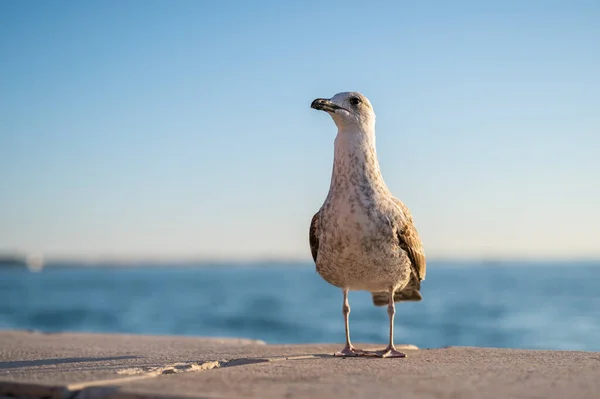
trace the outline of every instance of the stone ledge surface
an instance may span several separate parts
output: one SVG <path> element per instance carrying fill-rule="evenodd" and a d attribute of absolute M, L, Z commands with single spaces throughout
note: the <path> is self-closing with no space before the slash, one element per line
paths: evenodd
<path fill-rule="evenodd" d="M 0 397 L 56 398 L 66 399 L 173 398 L 262 398 L 295 397 L 328 398 L 334 397 L 355 398 L 389 397 L 398 398 L 566 398 L 600 398 L 600 353 L 590 352 L 546 351 L 459 347 L 424 350 L 405 348 L 409 356 L 404 359 L 354 358 L 336 358 L 331 355 L 340 345 L 266 345 L 260 341 L 237 339 L 225 339 L 96 334 L 46 334 L 12 331 L 0 332 Z"/>

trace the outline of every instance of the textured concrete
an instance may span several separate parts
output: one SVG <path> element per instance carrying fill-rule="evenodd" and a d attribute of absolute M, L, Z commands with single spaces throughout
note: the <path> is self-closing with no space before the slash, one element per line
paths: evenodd
<path fill-rule="evenodd" d="M 0 394 L 13 394 L 39 397 L 47 395 L 62 396 L 65 390 L 76 390 L 91 383 L 116 380 L 129 380 L 152 377 L 162 373 L 183 372 L 210 366 L 205 363 L 222 358 L 231 358 L 240 353 L 254 353 L 249 348 L 266 346 L 260 341 L 233 339 L 179 338 L 126 335 L 73 334 L 45 334 L 25 332 L 4 331 L 0 333 Z"/>
<path fill-rule="evenodd" d="M 332 397 L 355 398 L 369 397 L 412 398 L 581 398 L 600 398 L 600 352 L 535 351 L 477 348 L 455 348 L 424 350 L 406 350 L 409 356 L 404 359 L 354 358 L 341 359 L 330 356 L 339 345 L 299 345 L 273 346 L 245 340 L 220 340 L 196 338 L 76 334 L 36 334 L 20 332 L 0 332 L 0 396 L 41 398 L 45 397 L 79 399 L 174 397 L 220 398 Z"/>

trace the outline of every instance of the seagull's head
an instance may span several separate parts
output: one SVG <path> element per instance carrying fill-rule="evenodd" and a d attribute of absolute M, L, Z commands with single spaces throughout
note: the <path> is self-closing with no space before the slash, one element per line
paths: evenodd
<path fill-rule="evenodd" d="M 374 129 L 375 121 L 375 114 L 372 106 L 369 100 L 363 95 L 357 92 L 343 92 L 335 95 L 331 99 L 319 98 L 315 99 L 311 104 L 311 108 L 328 112 L 340 130 L 353 129 L 367 130 Z"/>

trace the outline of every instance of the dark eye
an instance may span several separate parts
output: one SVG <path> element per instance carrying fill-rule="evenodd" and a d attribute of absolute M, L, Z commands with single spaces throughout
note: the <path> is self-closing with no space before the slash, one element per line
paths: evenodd
<path fill-rule="evenodd" d="M 361 100 L 360 99 L 356 97 L 352 97 L 350 100 L 350 102 L 351 104 L 356 106 L 357 105 L 361 103 Z"/>

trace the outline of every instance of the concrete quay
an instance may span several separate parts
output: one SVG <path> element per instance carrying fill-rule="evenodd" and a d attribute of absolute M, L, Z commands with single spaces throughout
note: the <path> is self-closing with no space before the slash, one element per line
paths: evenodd
<path fill-rule="evenodd" d="M 418 350 L 410 346 L 403 347 L 409 357 L 402 359 L 357 358 L 336 358 L 331 355 L 341 346 L 328 344 L 294 345 L 269 345 L 255 340 L 102 334 L 49 334 L 20 331 L 0 331 L 0 398 L 94 399 L 189 398 L 424 398 L 569 398 L 600 399 L 600 352 L 546 351 L 461 347 Z M 368 349 L 380 346 L 362 345 Z"/>

